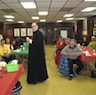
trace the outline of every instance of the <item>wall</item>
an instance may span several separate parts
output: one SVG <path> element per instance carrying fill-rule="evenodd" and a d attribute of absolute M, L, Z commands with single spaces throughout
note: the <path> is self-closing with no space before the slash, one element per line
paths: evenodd
<path fill-rule="evenodd" d="M 52 44 L 54 39 L 54 34 L 55 28 L 59 29 L 63 29 L 68 28 L 73 30 L 74 32 L 74 23 L 39 23 L 40 29 L 44 35 L 45 41 L 47 44 Z M 4 35 L 10 37 L 12 40 L 14 37 L 14 28 L 19 28 L 19 29 L 24 28 L 28 29 L 26 28 L 31 28 L 31 23 L 27 23 L 29 24 L 6 24 L 5 27 L 5 31 Z"/>
<path fill-rule="evenodd" d="M 3 28 L 3 24 L 4 23 L 0 22 L 0 34 L 4 35 L 3 34 L 4 28 L 3 30 L 4 26 Z"/>
<path fill-rule="evenodd" d="M 77 30 L 75 36 L 75 37 L 77 40 L 77 42 L 81 42 L 82 38 L 83 38 L 82 34 L 83 30 L 83 22 L 84 21 L 81 20 L 77 21 Z"/>

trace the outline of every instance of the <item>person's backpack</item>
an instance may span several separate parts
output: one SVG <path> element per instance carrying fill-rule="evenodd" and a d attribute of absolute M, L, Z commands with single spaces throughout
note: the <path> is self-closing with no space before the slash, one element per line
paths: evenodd
<path fill-rule="evenodd" d="M 96 78 L 96 67 L 95 69 L 91 71 L 91 76 L 92 78 Z"/>

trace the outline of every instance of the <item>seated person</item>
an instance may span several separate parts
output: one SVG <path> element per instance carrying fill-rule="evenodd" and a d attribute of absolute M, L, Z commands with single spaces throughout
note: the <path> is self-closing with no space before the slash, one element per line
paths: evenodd
<path fill-rule="evenodd" d="M 23 45 L 23 42 L 21 38 L 22 37 L 18 37 L 16 41 L 17 48 L 20 48 L 21 45 Z"/>
<path fill-rule="evenodd" d="M 17 49 L 16 40 L 14 39 L 13 38 L 12 43 L 14 50 L 16 50 Z"/>
<path fill-rule="evenodd" d="M 1 40 L 0 49 L 0 56 L 2 56 L 6 63 L 7 61 L 7 63 L 11 60 L 11 56 L 10 58 L 9 54 L 11 52 L 9 47 L 6 43 L 5 45 L 5 40 L 3 39 Z"/>
<path fill-rule="evenodd" d="M 84 36 L 81 44 L 83 46 L 87 46 L 88 44 L 87 38 L 85 37 Z"/>
<path fill-rule="evenodd" d="M 66 38 L 65 41 L 65 45 L 69 45 L 71 39 L 70 38 Z"/>
<path fill-rule="evenodd" d="M 65 46 L 65 42 L 63 38 L 60 36 L 56 44 L 56 53 L 55 62 L 59 67 L 60 63 L 61 51 L 64 47 Z"/>
<path fill-rule="evenodd" d="M 9 47 L 12 52 L 14 49 L 14 48 L 10 41 L 10 38 L 6 38 L 5 42 Z"/>
<path fill-rule="evenodd" d="M 92 36 L 91 39 L 90 43 L 88 45 L 89 48 L 92 49 L 96 49 L 96 40 L 95 36 Z"/>
<path fill-rule="evenodd" d="M 61 54 L 66 56 L 69 62 L 69 70 L 70 76 L 68 78 L 70 81 L 73 77 L 73 64 L 77 64 L 78 68 L 77 67 L 76 73 L 79 74 L 79 73 L 83 68 L 84 67 L 79 57 L 81 57 L 79 56 L 83 53 L 77 45 L 75 40 L 73 38 L 70 42 L 70 44 L 66 46 L 65 47 L 61 52 Z"/>

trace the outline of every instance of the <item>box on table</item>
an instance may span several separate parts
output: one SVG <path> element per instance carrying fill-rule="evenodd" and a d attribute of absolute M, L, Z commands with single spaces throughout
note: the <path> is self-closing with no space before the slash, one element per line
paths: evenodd
<path fill-rule="evenodd" d="M 14 72 L 18 71 L 18 64 L 6 64 L 6 68 L 7 72 Z"/>

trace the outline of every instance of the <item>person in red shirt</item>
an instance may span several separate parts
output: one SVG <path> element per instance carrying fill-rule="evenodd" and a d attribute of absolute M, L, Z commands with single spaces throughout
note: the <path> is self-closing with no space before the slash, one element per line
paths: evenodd
<path fill-rule="evenodd" d="M 64 47 L 66 45 L 64 39 L 60 36 L 56 43 L 56 51 L 55 62 L 59 67 L 60 63 L 61 51 Z"/>

